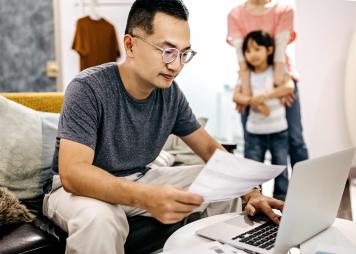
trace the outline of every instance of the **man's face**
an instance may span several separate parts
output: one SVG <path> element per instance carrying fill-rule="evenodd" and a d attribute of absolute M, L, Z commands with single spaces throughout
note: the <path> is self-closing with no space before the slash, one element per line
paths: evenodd
<path fill-rule="evenodd" d="M 170 48 L 175 48 L 182 52 L 190 48 L 190 31 L 188 22 L 162 13 L 158 13 L 154 16 L 153 25 L 154 34 L 148 35 L 142 30 L 135 30 L 133 34 L 142 37 L 146 41 L 133 37 L 135 47 L 134 54 L 134 67 L 138 75 L 146 85 L 158 88 L 167 88 L 171 86 L 172 82 L 182 69 L 184 65 L 180 62 L 180 54 L 172 63 L 164 63 L 162 59 L 162 51 L 149 44 L 150 43 L 155 45 L 163 49 Z"/>

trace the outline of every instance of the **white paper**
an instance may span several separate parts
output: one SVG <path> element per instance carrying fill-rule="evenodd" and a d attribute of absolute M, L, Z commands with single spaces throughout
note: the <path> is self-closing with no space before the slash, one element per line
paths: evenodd
<path fill-rule="evenodd" d="M 231 246 L 222 244 L 216 241 L 212 241 L 210 242 L 204 243 L 196 245 L 193 247 L 188 247 L 175 250 L 168 251 L 166 252 L 162 252 L 162 254 L 244 254 L 245 252 L 239 250 L 232 247 Z"/>
<path fill-rule="evenodd" d="M 189 188 L 188 191 L 203 196 L 206 203 L 226 200 L 236 198 L 248 192 L 254 187 L 262 184 L 279 175 L 287 166 L 273 165 L 269 165 L 251 160 L 238 157 L 232 154 L 217 149 L 216 151 L 204 167 L 201 172 Z"/>

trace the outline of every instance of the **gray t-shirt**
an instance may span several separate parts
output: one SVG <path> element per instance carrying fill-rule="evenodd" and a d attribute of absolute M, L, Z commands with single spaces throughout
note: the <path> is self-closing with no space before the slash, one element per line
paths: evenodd
<path fill-rule="evenodd" d="M 136 100 L 128 94 L 121 80 L 118 68 L 116 63 L 109 63 L 88 69 L 80 73 L 69 85 L 66 90 L 64 102 L 59 122 L 57 142 L 52 167 L 52 174 L 58 174 L 58 162 L 59 140 L 63 138 L 77 142 L 90 147 L 95 151 L 93 164 L 117 176 L 124 176 L 148 170 L 147 165 L 153 161 L 159 154 L 169 135 L 185 136 L 192 133 L 200 127 L 184 95 L 175 82 L 168 89 L 155 89 L 146 100 Z M 45 186 L 45 192 L 49 192 L 52 180 L 52 176 Z"/>

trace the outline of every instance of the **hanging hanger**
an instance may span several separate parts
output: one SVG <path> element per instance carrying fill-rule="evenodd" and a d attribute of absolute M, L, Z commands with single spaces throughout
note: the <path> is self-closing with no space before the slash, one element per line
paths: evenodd
<path fill-rule="evenodd" d="M 89 7 L 89 17 L 94 20 L 100 20 L 102 18 L 98 12 L 97 7 L 98 5 L 97 0 L 90 0 Z"/>
<path fill-rule="evenodd" d="M 81 15 L 84 16 L 85 14 L 85 0 L 80 0 L 80 4 L 78 4 L 80 7 L 81 11 Z"/>

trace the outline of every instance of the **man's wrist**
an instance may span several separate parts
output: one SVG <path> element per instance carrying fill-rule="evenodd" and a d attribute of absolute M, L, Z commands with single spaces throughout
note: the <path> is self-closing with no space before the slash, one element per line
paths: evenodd
<path fill-rule="evenodd" d="M 131 206 L 140 208 L 148 210 L 146 209 L 148 208 L 146 202 L 146 201 L 150 199 L 150 197 L 148 197 L 149 193 L 151 193 L 149 189 L 148 191 L 147 188 L 149 188 L 149 185 L 137 183 L 134 184 L 136 184 L 135 189 L 137 190 L 132 192 Z"/>
<path fill-rule="evenodd" d="M 262 192 L 261 188 L 258 186 L 254 186 L 256 187 L 253 187 L 251 191 L 250 191 L 244 195 L 242 197 L 243 202 L 246 202 L 247 203 L 249 199 L 252 194 L 257 193 L 261 194 Z"/>

